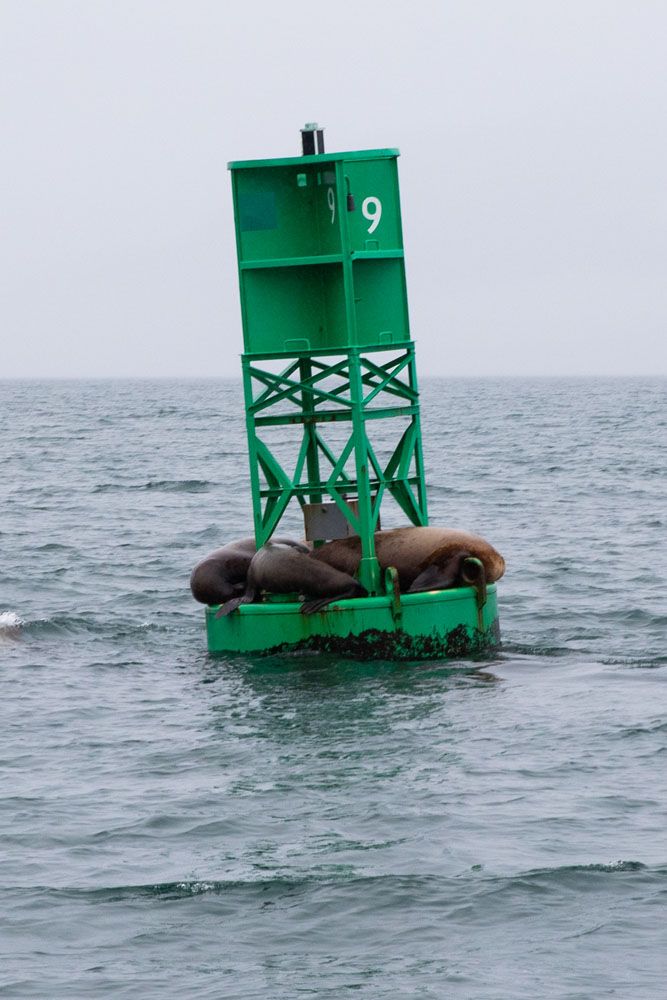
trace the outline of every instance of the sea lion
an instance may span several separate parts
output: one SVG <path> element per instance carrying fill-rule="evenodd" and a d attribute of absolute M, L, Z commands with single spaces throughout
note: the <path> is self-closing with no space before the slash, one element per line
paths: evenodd
<path fill-rule="evenodd" d="M 397 569 L 401 592 L 431 589 L 444 589 L 467 584 L 461 577 L 462 565 L 466 557 L 473 556 L 483 563 L 487 583 L 496 582 L 504 574 L 505 564 L 503 557 L 484 539 L 464 531 L 433 527 L 408 526 L 374 533 L 376 554 L 382 570 L 392 566 Z M 361 540 L 357 535 L 329 542 L 313 551 L 311 558 L 323 562 L 350 575 L 356 574 L 361 556 Z"/>
<path fill-rule="evenodd" d="M 278 594 L 296 593 L 305 595 L 306 600 L 301 606 L 301 613 L 310 614 L 320 610 L 334 600 L 366 595 L 366 589 L 350 575 L 322 562 L 314 561 L 307 550 L 280 542 L 269 541 L 255 553 L 248 569 L 245 594 L 228 599 L 216 616 L 227 616 L 240 605 L 256 601 L 262 590 Z"/>
<path fill-rule="evenodd" d="M 247 572 L 256 550 L 256 544 L 253 537 L 235 540 L 210 553 L 195 566 L 190 576 L 190 587 L 195 600 L 208 605 L 220 604 L 243 592 L 245 588 Z M 308 547 L 299 542 L 283 538 L 275 540 L 288 546 L 292 546 L 304 553 L 310 552 Z"/>

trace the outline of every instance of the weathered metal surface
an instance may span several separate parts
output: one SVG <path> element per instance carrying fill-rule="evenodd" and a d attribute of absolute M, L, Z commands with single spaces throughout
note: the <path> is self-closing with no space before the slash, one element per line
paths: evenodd
<path fill-rule="evenodd" d="M 348 656 L 361 656 L 365 659 L 384 658 L 412 659 L 460 656 L 496 645 L 499 637 L 495 584 L 486 587 L 486 602 L 479 607 L 477 590 L 473 586 L 443 591 L 399 595 L 395 589 L 385 596 L 340 600 L 317 614 L 302 615 L 298 601 L 273 601 L 244 605 L 228 617 L 216 618 L 217 608 L 207 608 L 206 615 L 209 651 L 213 653 L 234 653 L 260 654 L 291 649 L 316 649 L 333 651 Z"/>
<path fill-rule="evenodd" d="M 497 648 L 499 644 L 499 630 L 496 618 L 495 626 L 482 633 L 478 631 L 472 634 L 461 624 L 442 636 L 414 636 L 402 630 L 391 632 L 374 629 L 368 629 L 356 635 L 338 636 L 326 635 L 312 636 L 297 643 L 284 643 L 261 651 L 258 655 L 273 655 L 282 653 L 323 652 L 341 657 L 365 661 L 378 660 L 402 661 L 455 659 L 483 654 Z"/>

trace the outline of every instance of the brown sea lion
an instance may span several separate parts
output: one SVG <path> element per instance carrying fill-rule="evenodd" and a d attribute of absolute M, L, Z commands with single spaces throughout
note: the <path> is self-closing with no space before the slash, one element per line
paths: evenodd
<path fill-rule="evenodd" d="M 195 600 L 208 605 L 220 604 L 243 592 L 245 588 L 247 573 L 252 559 L 256 551 L 255 539 L 251 537 L 233 541 L 210 553 L 195 566 L 190 576 L 190 587 Z M 304 553 L 310 552 L 307 546 L 293 540 L 281 538 L 275 540 L 289 546 L 293 546 Z"/>
<path fill-rule="evenodd" d="M 469 556 L 477 557 L 483 564 L 487 583 L 495 582 L 504 574 L 505 560 L 490 544 L 480 537 L 460 530 L 431 527 L 408 526 L 375 533 L 375 549 L 381 568 L 396 567 L 401 591 L 435 589 L 441 589 L 466 584 L 466 580 L 461 578 L 462 561 Z M 313 551 L 311 558 L 327 564 L 353 576 L 357 571 L 361 555 L 361 541 L 357 535 L 327 543 Z"/>
<path fill-rule="evenodd" d="M 315 561 L 307 554 L 309 550 L 278 542 L 269 541 L 254 554 L 248 570 L 245 594 L 228 599 L 217 615 L 225 617 L 242 604 L 251 603 L 258 599 L 262 590 L 280 594 L 296 593 L 305 595 L 306 600 L 300 608 L 303 613 L 308 614 L 318 611 L 334 600 L 362 596 L 367 593 L 364 587 L 350 575 L 322 562 Z"/>

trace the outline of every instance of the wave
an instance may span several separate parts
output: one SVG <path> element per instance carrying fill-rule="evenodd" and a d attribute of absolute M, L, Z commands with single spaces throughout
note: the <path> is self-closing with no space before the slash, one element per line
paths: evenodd
<path fill-rule="evenodd" d="M 125 485 L 117 483 L 109 483 L 99 484 L 93 489 L 93 493 L 151 491 L 180 492 L 187 492 L 191 493 L 206 492 L 218 485 L 208 480 L 188 479 L 186 480 L 150 480 L 142 484 L 131 484 Z"/>
<path fill-rule="evenodd" d="M 344 866 L 340 869 L 306 873 L 230 879 L 193 879 L 144 884 L 96 887 L 7 886 L 3 893 L 39 893 L 53 898 L 116 902 L 138 899 L 186 899 L 201 895 L 246 894 L 279 894 L 311 890 L 347 888 L 372 896 L 377 890 L 423 898 L 424 894 L 447 899 L 465 889 L 466 895 L 492 893 L 507 890 L 543 890 L 567 885 L 568 890 L 579 889 L 583 892 L 603 877 L 638 876 L 640 880 L 657 884 L 663 892 L 667 879 L 667 864 L 650 866 L 635 860 L 567 865 L 529 870 L 508 875 L 489 875 L 479 865 L 458 875 L 409 875 L 392 874 L 362 875 Z"/>
<path fill-rule="evenodd" d="M 48 542 L 40 545 L 36 545 L 33 550 L 34 552 L 47 553 L 77 553 L 75 545 L 52 542 Z"/>
<path fill-rule="evenodd" d="M 154 620 L 154 610 L 150 621 L 138 615 L 132 619 L 116 614 L 109 614 L 106 618 L 99 612 L 72 614 L 65 612 L 57 612 L 50 616 L 21 622 L 20 628 L 23 634 L 35 638 L 42 638 L 83 635 L 89 635 L 96 639 L 110 639 L 116 642 L 120 640 L 146 634 L 158 634 L 174 632 L 182 636 L 184 631 L 200 627 L 200 622 L 194 619 L 190 613 L 176 609 L 172 609 L 162 615 L 160 620 Z"/>
<path fill-rule="evenodd" d="M 0 614 L 0 638 L 16 638 L 20 633 L 25 623 L 17 613 L 13 611 L 2 611 Z"/>
<path fill-rule="evenodd" d="M 667 666 L 667 654 L 630 657 L 605 657 L 600 661 L 605 665 L 627 667 L 633 669 L 659 669 Z"/>
<path fill-rule="evenodd" d="M 564 657 L 572 654 L 572 650 L 565 646 L 557 646 L 548 644 L 519 642 L 505 641 L 501 633 L 501 643 L 498 654 L 501 659 L 508 659 L 523 656 L 533 657 L 537 656 L 542 657 Z"/>

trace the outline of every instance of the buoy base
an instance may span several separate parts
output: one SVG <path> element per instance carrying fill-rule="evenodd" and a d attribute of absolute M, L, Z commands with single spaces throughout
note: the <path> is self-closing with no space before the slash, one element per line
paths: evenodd
<path fill-rule="evenodd" d="M 488 585 L 483 606 L 474 587 L 396 596 L 391 595 L 343 600 L 333 603 L 322 611 L 311 615 L 301 615 L 299 602 L 270 602 L 244 605 L 226 617 L 216 618 L 218 607 L 206 607 L 207 640 L 209 653 L 232 653 L 263 654 L 304 650 L 319 650 L 359 660 L 437 659 L 467 656 L 493 648 L 499 643 L 496 585 Z"/>

